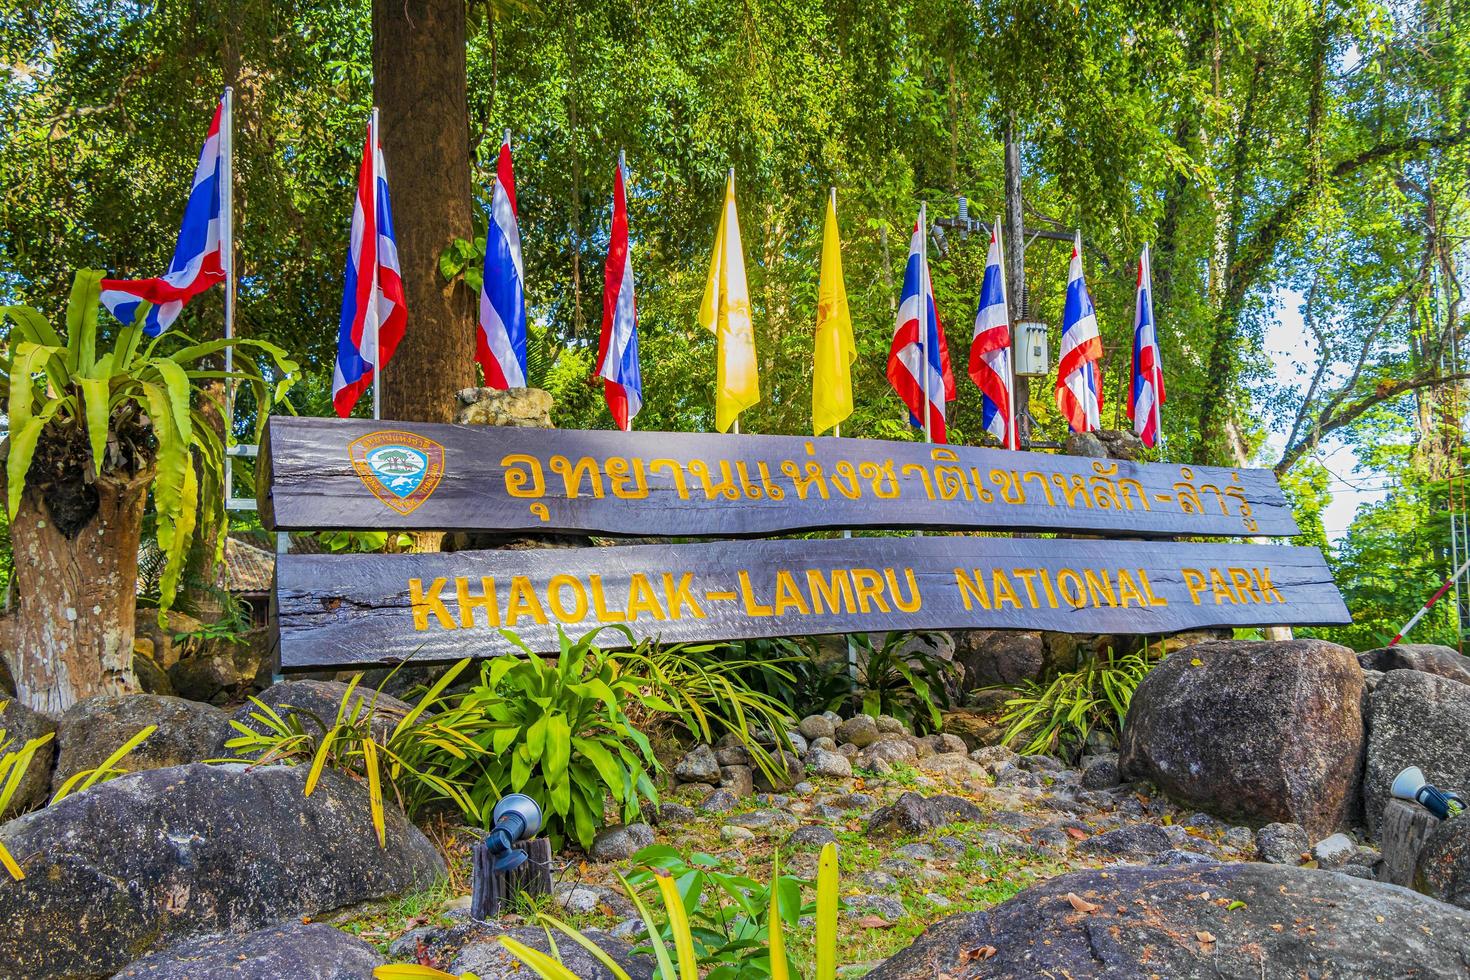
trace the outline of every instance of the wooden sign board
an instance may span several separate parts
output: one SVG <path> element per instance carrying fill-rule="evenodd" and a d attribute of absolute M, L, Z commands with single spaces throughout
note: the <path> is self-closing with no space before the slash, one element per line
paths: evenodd
<path fill-rule="evenodd" d="M 1225 536 L 1292 535 L 1299 529 L 1270 471 L 1156 464 L 882 440 L 504 428 L 379 421 L 274 417 L 270 423 L 260 475 L 262 519 L 270 530 L 500 530 L 667 536 L 755 536 L 825 528 L 1065 531 L 1151 536 Z"/>
<path fill-rule="evenodd" d="M 508 627 L 537 651 L 555 651 L 559 626 L 575 637 L 603 624 L 626 624 L 636 635 L 670 642 L 917 629 L 1039 629 L 1077 633 L 1161 634 L 1202 627 L 1349 623 L 1349 617 L 1318 549 L 1293 547 L 928 536 L 912 537 L 755 541 L 552 550 L 344 556 L 290 555 L 278 558 L 276 592 L 281 664 L 285 669 L 329 668 L 399 660 L 434 661 L 495 656 L 518 651 L 499 631 Z"/>

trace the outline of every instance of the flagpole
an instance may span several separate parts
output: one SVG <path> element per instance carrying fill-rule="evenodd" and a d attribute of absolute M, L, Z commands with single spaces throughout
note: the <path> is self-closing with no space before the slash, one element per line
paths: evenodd
<path fill-rule="evenodd" d="M 1009 306 L 1009 286 L 1006 280 L 1004 258 L 1005 253 L 1002 224 L 997 215 L 993 228 L 997 249 L 1002 259 L 998 268 L 1009 343 L 1008 356 L 1009 372 L 1004 380 L 1007 382 L 1008 412 L 1008 421 L 1005 447 L 1013 451 L 1018 450 L 1018 423 L 1015 388 L 1016 380 L 1014 372 L 1014 363 L 1016 344 L 1015 328 Z"/>
<path fill-rule="evenodd" d="M 374 363 L 373 398 L 373 417 L 375 421 L 381 419 L 381 390 L 383 382 L 383 367 L 380 346 L 380 310 L 378 304 L 379 274 L 378 244 L 375 240 L 373 251 L 374 259 L 369 303 L 372 310 Z M 371 194 L 370 201 L 373 211 L 371 226 L 377 236 L 378 230 L 377 198 L 379 191 L 377 165 L 379 145 L 379 109 L 374 105 L 371 115 L 369 139 L 370 145 L 369 157 Z"/>
<path fill-rule="evenodd" d="M 626 173 L 625 152 L 624 148 L 620 147 L 618 158 L 618 178 L 624 183 L 625 207 L 626 212 Z M 627 421 L 627 431 L 633 431 L 633 418 L 630 416 Z M 626 247 L 631 251 L 631 242 L 630 237 Z M 629 260 L 625 259 L 625 263 Z"/>
<path fill-rule="evenodd" d="M 233 339 L 236 290 L 233 227 L 233 88 L 227 85 L 224 90 L 220 137 L 221 165 L 221 260 L 225 277 L 224 306 L 224 337 L 227 341 Z M 227 450 L 233 434 L 233 378 L 227 377 L 225 381 L 225 426 L 224 491 L 227 502 L 233 493 L 232 477 L 233 469 L 233 458 Z M 234 361 L 232 345 L 224 348 L 224 369 L 227 375 L 233 374 Z"/>
<path fill-rule="evenodd" d="M 732 433 L 737 435 L 740 434 L 740 427 L 739 414 L 737 413 L 733 421 L 732 428 Z M 733 166 L 729 168 L 728 177 L 728 186 L 733 194 L 733 184 L 735 173 L 735 169 Z M 728 256 L 726 256 L 725 261 L 722 265 L 722 274 L 728 263 Z M 723 290 L 724 284 L 720 283 L 716 288 Z M 718 310 L 716 313 L 716 325 L 718 329 Z M 726 229 L 726 237 L 728 241 L 728 229 Z"/>
<path fill-rule="evenodd" d="M 927 217 L 926 202 L 921 202 L 918 223 L 919 257 L 918 291 L 919 343 L 921 358 L 920 370 L 922 397 L 922 425 L 925 443 L 932 443 L 931 422 L 931 411 L 929 393 L 929 360 L 928 339 L 929 295 L 927 285 Z"/>

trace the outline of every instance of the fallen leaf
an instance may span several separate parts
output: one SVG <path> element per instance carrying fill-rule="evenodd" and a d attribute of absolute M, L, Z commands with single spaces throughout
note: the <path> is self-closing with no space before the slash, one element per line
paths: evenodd
<path fill-rule="evenodd" d="M 1196 938 L 1203 944 L 1212 944 L 1216 942 L 1216 938 L 1210 932 L 1201 930 L 1196 932 Z"/>
<path fill-rule="evenodd" d="M 312 920 L 310 916 L 302 916 L 300 921 L 304 924 L 311 924 Z"/>
<path fill-rule="evenodd" d="M 965 951 L 962 957 L 962 961 L 986 960 L 996 955 L 998 951 L 995 946 L 987 945 L 983 945 L 969 950 Z"/>
<path fill-rule="evenodd" d="M 1071 892 L 1066 895 L 1067 900 L 1076 911 L 1086 913 L 1090 913 L 1098 911 L 1102 906 L 1092 903 Z"/>
<path fill-rule="evenodd" d="M 1191 659 L 1190 664 L 1196 667 L 1202 666 L 1202 660 L 1196 657 Z"/>
<path fill-rule="evenodd" d="M 882 929 L 891 928 L 894 924 L 879 916 L 870 914 L 862 916 L 856 920 L 856 924 L 861 928 L 870 929 Z"/>
<path fill-rule="evenodd" d="M 1085 840 L 1088 838 L 1088 834 L 1079 828 L 1069 826 L 1065 828 L 1067 834 L 1077 840 Z"/>
<path fill-rule="evenodd" d="M 1227 911 L 1231 911 L 1248 907 L 1246 903 L 1240 900 L 1233 900 L 1227 907 Z"/>

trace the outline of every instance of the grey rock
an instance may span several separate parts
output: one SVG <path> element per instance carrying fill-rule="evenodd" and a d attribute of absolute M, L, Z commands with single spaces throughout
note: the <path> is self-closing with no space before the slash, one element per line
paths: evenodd
<path fill-rule="evenodd" d="M 715 749 L 715 757 L 720 767 L 735 766 L 748 766 L 751 762 L 750 754 L 745 745 L 738 744 L 726 746 L 720 746 Z"/>
<path fill-rule="evenodd" d="M 1216 980 L 1223 977 L 1419 978 L 1464 977 L 1470 969 L 1470 914 L 1394 886 L 1306 870 L 1259 864 L 1219 864 L 1176 867 L 1118 867 L 1065 874 L 1028 889 L 989 911 L 953 915 L 931 926 L 911 946 L 869 972 L 868 980 L 932 980 L 937 976 L 1001 978 L 1005 980 L 1051 976 Z M 1094 913 L 1079 914 L 1065 898 L 1070 892 L 1101 907 Z M 985 945 L 997 951 L 977 970 L 972 951 Z M 1198 933 L 1208 932 L 1215 940 L 1204 944 Z"/>
<path fill-rule="evenodd" d="M 799 821 L 794 815 L 784 810 L 772 809 L 765 809 L 737 815 L 727 819 L 727 823 L 752 829 L 763 829 L 777 827 L 796 826 Z"/>
<path fill-rule="evenodd" d="M 930 892 L 924 894 L 923 898 L 932 905 L 938 908 L 950 908 L 953 903 L 948 899 L 934 892 Z"/>
<path fill-rule="evenodd" d="M 1385 676 L 1385 672 L 1376 670 L 1364 669 L 1363 674 L 1365 691 L 1369 694 L 1376 690 L 1379 684 Z"/>
<path fill-rule="evenodd" d="M 1371 836 L 1376 839 L 1392 780 L 1402 769 L 1413 764 L 1423 770 L 1427 782 L 1445 788 L 1470 788 L 1470 734 L 1470 685 L 1419 670 L 1390 670 L 1371 696 L 1367 756 L 1363 779 L 1363 796 L 1366 821 Z"/>
<path fill-rule="evenodd" d="M 877 741 L 880 731 L 874 719 L 867 715 L 860 714 L 844 721 L 836 727 L 834 738 L 839 744 L 850 743 L 862 749 Z"/>
<path fill-rule="evenodd" d="M 1219 863 L 1216 858 L 1186 849 L 1172 848 L 1149 857 L 1147 864 L 1151 866 L 1176 867 L 1188 865 L 1209 864 Z"/>
<path fill-rule="evenodd" d="M 908 735 L 912 733 L 908 725 L 896 717 L 880 713 L 875 719 L 875 723 L 880 733 L 889 734 Z"/>
<path fill-rule="evenodd" d="M 978 821 L 984 819 L 984 813 L 972 802 L 958 797 L 941 795 L 926 798 L 912 792 L 905 792 L 893 803 L 874 812 L 867 823 L 868 835 L 918 834 L 948 826 L 961 821 Z"/>
<path fill-rule="evenodd" d="M 788 732 L 787 736 L 791 746 L 792 751 L 798 756 L 803 756 L 808 752 L 809 745 L 806 739 L 798 732 Z"/>
<path fill-rule="evenodd" d="M 855 757 L 861 750 L 854 744 L 850 742 L 844 742 L 838 745 L 837 751 L 844 756 L 851 758 Z"/>
<path fill-rule="evenodd" d="M 1151 824 L 1133 824 L 1099 834 L 1078 843 L 1077 849 L 1082 852 L 1130 857 L 1157 854 L 1170 849 L 1171 842 L 1168 836 L 1161 828 Z"/>
<path fill-rule="evenodd" d="M 986 767 L 993 774 L 1001 765 L 1014 765 L 1020 757 L 1018 753 L 1006 746 L 1000 745 L 993 745 L 980 748 L 973 751 L 969 754 L 970 759 Z"/>
<path fill-rule="evenodd" d="M 1124 779 L 1148 779 L 1177 801 L 1221 815 L 1253 821 L 1299 822 L 1312 834 L 1324 835 L 1351 821 L 1358 810 L 1358 789 L 1363 740 L 1361 668 L 1351 650 L 1325 641 L 1305 639 L 1281 642 L 1220 641 L 1197 644 L 1171 654 L 1143 679 L 1132 699 L 1122 735 L 1120 766 Z"/>
<path fill-rule="evenodd" d="M 1377 876 L 1372 869 L 1363 865 L 1355 864 L 1348 864 L 1337 868 L 1331 873 L 1335 873 L 1351 877 L 1369 881 L 1378 881 Z"/>
<path fill-rule="evenodd" d="M 1226 829 L 1222 836 L 1223 843 L 1239 851 L 1248 851 L 1256 846 L 1256 832 L 1249 827 L 1239 826 L 1231 826 Z"/>
<path fill-rule="evenodd" d="M 851 777 L 853 772 L 851 762 L 845 757 L 837 753 L 819 749 L 813 749 L 808 754 L 806 761 L 807 771 L 817 776 L 829 778 L 844 778 Z"/>
<path fill-rule="evenodd" d="M 917 752 L 913 746 L 907 742 L 899 739 L 885 739 L 870 743 L 852 759 L 854 767 L 883 772 L 879 765 L 890 766 L 895 763 L 912 763 L 917 761 Z"/>
<path fill-rule="evenodd" d="M 933 748 L 935 754 L 959 753 L 963 754 L 968 752 L 968 748 L 963 739 L 956 735 L 947 733 L 941 733 L 929 736 L 925 739 Z"/>
<path fill-rule="evenodd" d="M 987 830 L 979 833 L 976 837 L 976 844 L 986 850 L 998 853 L 1006 851 L 1020 851 L 1026 849 L 1026 844 L 1022 839 L 1011 833 L 1001 830 Z"/>
<path fill-rule="evenodd" d="M 900 881 L 893 875 L 883 871 L 869 871 L 858 875 L 855 880 L 855 885 L 869 891 L 884 892 L 899 889 Z"/>
<path fill-rule="evenodd" d="M 700 744 L 685 754 L 674 767 L 674 774 L 678 779 L 688 782 L 700 782 L 712 784 L 719 784 L 721 777 L 721 767 L 713 749 L 708 745 Z"/>
<path fill-rule="evenodd" d="M 697 814 L 693 808 L 685 805 L 674 803 L 662 803 L 655 807 L 645 804 L 644 815 L 650 818 L 650 822 L 661 826 L 685 824 L 695 819 Z"/>
<path fill-rule="evenodd" d="M 1096 458 L 1108 458 L 1109 454 L 1107 449 L 1099 436 L 1091 432 L 1074 432 L 1068 434 L 1064 444 L 1064 453 L 1068 455 Z"/>
<path fill-rule="evenodd" d="M 894 854 L 916 861 L 931 861 L 936 859 L 936 853 L 933 847 L 927 843 L 915 842 L 898 847 L 894 850 Z"/>
<path fill-rule="evenodd" d="M 1299 864 L 1309 847 L 1309 839 L 1305 829 L 1298 824 L 1290 823 L 1272 823 L 1266 825 L 1256 832 L 1255 839 L 1257 858 L 1265 863 L 1294 865 Z"/>
<path fill-rule="evenodd" d="M 548 392 L 537 388 L 517 388 L 502 390 L 486 387 L 471 387 L 459 391 L 456 395 L 457 405 L 456 424 L 540 428 L 552 428 L 551 412 L 555 401 Z"/>
<path fill-rule="evenodd" d="M 739 804 L 739 799 L 727 788 L 718 788 L 709 793 L 698 806 L 699 810 L 706 813 L 723 813 L 735 809 Z"/>
<path fill-rule="evenodd" d="M 258 695 L 258 699 L 284 717 L 298 715 L 307 733 L 320 734 L 333 724 L 343 699 L 347 695 L 348 685 L 340 682 L 307 679 L 282 681 L 271 686 Z M 394 697 L 358 687 L 352 694 L 350 711 L 356 713 L 370 707 L 372 712 L 370 727 L 377 736 L 386 737 L 403 717 L 412 710 L 412 706 Z M 232 720 L 256 731 L 266 731 L 265 726 L 250 716 L 258 711 L 253 704 L 247 703 L 234 712 Z M 233 754 L 221 744 L 215 748 L 215 756 L 227 757 Z M 237 734 L 231 731 L 229 737 Z"/>
<path fill-rule="evenodd" d="M 1464 909 L 1470 909 L 1470 815 L 1463 814 L 1442 822 L 1433 830 L 1420 852 L 1416 862 L 1414 883 L 1417 890 Z"/>
<path fill-rule="evenodd" d="M 792 788 L 792 792 L 799 796 L 810 796 L 816 792 L 816 787 L 813 783 L 804 780 L 795 784 Z"/>
<path fill-rule="evenodd" d="M 374 968 L 387 962 L 370 944 L 325 924 L 296 922 L 239 935 L 213 935 L 192 939 L 139 959 L 115 975 L 119 978 L 148 978 L 152 980 L 194 980 L 235 978 L 243 980 L 368 980 Z"/>
<path fill-rule="evenodd" d="M 853 915 L 869 913 L 877 915 L 890 922 L 899 921 L 907 915 L 907 910 L 900 900 L 886 896 L 866 894 L 859 894 L 842 897 L 842 905 Z"/>
<path fill-rule="evenodd" d="M 652 845 L 655 841 L 655 834 L 651 827 L 644 823 L 635 822 L 627 825 L 618 825 L 605 828 L 596 834 L 589 852 L 590 857 L 595 861 L 606 862 L 629 858 L 642 848 Z"/>
<path fill-rule="evenodd" d="M 0 888 L 0 917 L 11 925 L 0 934 L 0 976 L 99 976 L 117 970 L 152 949 L 205 933 L 239 932 L 428 886 L 446 871 L 435 847 L 390 804 L 386 809 L 386 848 L 378 847 L 365 786 L 339 772 L 326 769 L 310 798 L 303 794 L 307 766 L 192 765 L 130 773 L 0 826 L 0 841 L 21 863 L 28 877 Z"/>
<path fill-rule="evenodd" d="M 1470 659 L 1451 647 L 1429 644 L 1400 644 L 1395 646 L 1375 649 L 1358 654 L 1358 660 L 1365 671 L 1372 670 L 1386 673 L 1393 670 L 1404 669 L 1416 670 L 1437 675 L 1470 685 Z"/>
<path fill-rule="evenodd" d="M 811 715 L 802 719 L 797 727 L 803 736 L 812 741 L 823 738 L 832 739 L 835 735 L 836 727 L 830 719 L 823 715 Z"/>
<path fill-rule="evenodd" d="M 832 738 L 824 737 L 820 737 L 812 740 L 809 746 L 809 750 L 820 750 L 832 752 L 837 752 L 838 747 L 836 742 Z"/>
<path fill-rule="evenodd" d="M 1047 774 L 1060 772 L 1066 769 L 1064 763 L 1052 756 L 1040 753 L 1020 756 L 1016 763 L 1019 767 L 1028 771 L 1040 774 Z"/>
<path fill-rule="evenodd" d="M 53 737 L 37 748 L 28 767 L 19 782 L 8 807 L 0 816 L 5 819 L 43 804 L 49 796 L 53 769 L 57 751 L 56 741 Z M 4 732 L 3 752 L 19 752 L 28 742 L 56 732 L 57 724 L 47 715 L 32 710 L 11 698 L 0 705 L 0 727 Z"/>
<path fill-rule="evenodd" d="M 552 896 L 553 904 L 559 909 L 572 914 L 585 914 L 596 910 L 600 904 L 602 897 L 598 890 L 573 882 L 559 882 L 553 887 Z"/>
<path fill-rule="evenodd" d="M 512 956 L 499 941 L 487 940 L 465 946 L 448 966 L 449 972 L 456 974 L 472 972 L 482 980 L 524 980 L 531 972 Z M 583 934 L 607 954 L 634 980 L 651 980 L 653 963 L 645 958 L 633 956 L 628 943 L 598 929 L 588 929 Z M 571 941 L 558 941 L 557 946 L 566 968 L 581 980 L 615 980 L 616 975 L 610 971 L 588 951 Z M 508 931 L 503 934 L 543 953 L 549 950 L 547 931 L 538 925 Z"/>
<path fill-rule="evenodd" d="M 954 779 L 985 779 L 987 772 L 984 767 L 974 762 L 963 752 L 947 752 L 942 754 L 935 754 L 920 760 L 917 766 L 921 771 Z"/>
<path fill-rule="evenodd" d="M 841 810 L 866 810 L 877 806 L 877 799 L 866 793 L 856 792 L 833 797 L 828 800 L 829 804 Z"/>
<path fill-rule="evenodd" d="M 1319 867 L 1326 870 L 1335 870 L 1348 863 L 1350 859 L 1357 855 L 1357 846 L 1353 840 L 1345 834 L 1339 832 L 1331 835 L 1313 845 L 1311 852 Z"/>
<path fill-rule="evenodd" d="M 769 773 L 763 768 L 753 769 L 753 783 L 755 789 L 770 792 L 779 792 L 789 790 L 801 777 L 804 771 L 801 761 L 796 755 L 783 751 L 771 752 L 771 759 L 775 773 Z"/>
<path fill-rule="evenodd" d="M 755 835 L 753 831 L 745 827 L 729 824 L 720 826 L 720 836 L 723 841 L 732 842 L 748 841 L 754 839 Z"/>
<path fill-rule="evenodd" d="M 725 766 L 720 769 L 720 784 L 721 788 L 733 794 L 738 798 L 748 797 L 755 792 L 755 770 L 749 766 Z"/>
<path fill-rule="evenodd" d="M 224 711 L 211 705 L 176 697 L 143 694 L 95 696 L 73 704 L 62 716 L 57 727 L 58 758 L 53 780 L 58 786 L 73 774 L 100 766 L 121 745 L 150 724 L 158 729 L 124 758 L 117 766 L 125 771 L 166 768 L 214 758 L 216 747 L 235 734 Z"/>
<path fill-rule="evenodd" d="M 995 786 L 1000 787 L 1021 787 L 1040 788 L 1045 785 L 1045 779 L 1041 774 L 1023 769 L 1017 766 L 1003 765 L 995 773 Z"/>
<path fill-rule="evenodd" d="M 817 848 L 836 842 L 836 835 L 829 827 L 817 825 L 808 825 L 797 828 L 787 839 L 785 844 L 789 847 L 813 847 Z"/>
<path fill-rule="evenodd" d="M 1110 788 L 1120 783 L 1120 773 L 1116 754 L 1094 756 L 1087 764 L 1082 773 L 1081 784 L 1083 788 L 1096 790 Z"/>
<path fill-rule="evenodd" d="M 1011 631 L 969 630 L 955 632 L 957 662 L 963 667 L 966 690 L 998 685 L 1013 686 L 1029 681 L 1043 681 L 1056 673 L 1060 666 L 1056 657 L 1049 653 L 1042 633 L 1038 631 Z"/>

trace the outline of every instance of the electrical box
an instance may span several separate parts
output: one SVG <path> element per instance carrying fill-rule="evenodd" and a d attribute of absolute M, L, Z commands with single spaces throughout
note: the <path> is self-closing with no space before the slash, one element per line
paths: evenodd
<path fill-rule="evenodd" d="M 1046 376 L 1049 372 L 1048 339 L 1048 329 L 1045 323 L 1037 321 L 1022 321 L 1016 324 L 1015 363 L 1015 373 L 1020 376 Z"/>

